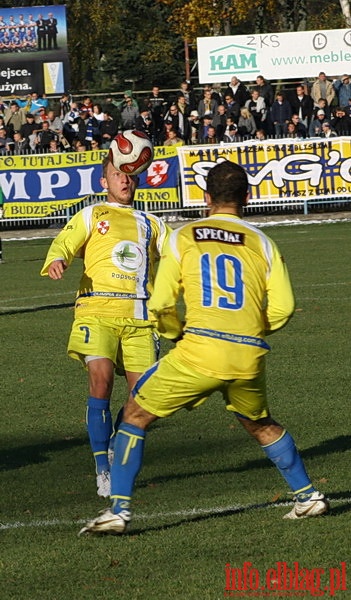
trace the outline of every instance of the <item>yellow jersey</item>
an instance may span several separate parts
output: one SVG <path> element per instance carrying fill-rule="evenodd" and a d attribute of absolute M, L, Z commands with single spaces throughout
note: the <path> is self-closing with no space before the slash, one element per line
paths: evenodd
<path fill-rule="evenodd" d="M 172 232 L 160 262 L 154 290 L 148 306 L 157 318 L 159 332 L 167 338 L 177 338 L 184 328 L 177 314 L 176 304 L 179 293 L 183 291 L 186 310 L 186 319 L 183 337 L 172 351 L 173 356 L 206 375 L 227 380 L 236 378 L 251 379 L 257 376 L 263 368 L 262 359 L 269 349 L 264 335 L 282 327 L 294 312 L 294 297 L 287 268 L 276 244 L 260 230 L 234 215 L 217 214 L 186 225 Z"/>
<path fill-rule="evenodd" d="M 68 223 L 52 243 L 40 275 L 47 275 L 49 266 L 55 260 L 64 259 L 69 265 L 77 254 L 83 259 L 83 272 L 76 298 L 75 317 L 88 315 L 151 320 L 146 304 L 153 288 L 155 273 L 155 264 L 159 257 L 166 239 L 171 230 L 161 219 L 154 215 L 136 210 L 129 206 L 107 202 L 107 203 L 88 206 L 77 213 Z"/>

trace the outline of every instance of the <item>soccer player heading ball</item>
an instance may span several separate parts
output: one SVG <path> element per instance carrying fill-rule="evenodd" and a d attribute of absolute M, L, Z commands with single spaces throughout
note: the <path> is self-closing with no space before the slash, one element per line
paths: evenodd
<path fill-rule="evenodd" d="M 262 232 L 243 220 L 243 210 L 248 198 L 248 178 L 241 166 L 224 160 L 209 171 L 205 196 L 210 217 L 187 224 L 172 232 L 161 259 L 149 307 L 157 319 L 159 332 L 167 338 L 179 339 L 174 349 L 144 373 L 131 392 L 116 438 L 114 460 L 111 470 L 111 491 L 112 507 L 100 516 L 88 522 L 80 533 L 124 533 L 131 518 L 130 504 L 135 479 L 141 467 L 146 428 L 156 419 L 166 417 L 182 408 L 196 407 L 215 391 L 221 391 L 226 404 L 249 434 L 257 440 L 266 456 L 271 459 L 295 495 L 294 507 L 285 517 L 291 519 L 320 515 L 328 511 L 328 500 L 313 487 L 291 435 L 270 416 L 266 394 L 264 356 L 270 350 L 265 337 L 286 325 L 294 310 L 294 299 L 287 268 L 275 243 Z M 182 286 L 186 305 L 186 323 L 184 328 L 177 314 L 176 302 Z M 176 381 L 177 385 L 170 388 L 169 381 Z"/>
<path fill-rule="evenodd" d="M 138 178 L 118 171 L 107 157 L 103 163 L 101 186 L 107 189 L 107 202 L 85 207 L 74 216 L 52 243 L 41 273 L 55 280 L 61 279 L 64 272 L 77 254 L 83 258 L 82 275 L 76 297 L 75 316 L 67 350 L 71 357 L 80 360 L 88 372 L 89 387 L 86 416 L 87 427 L 92 451 L 95 459 L 98 495 L 106 497 L 110 496 L 110 482 L 109 447 L 113 428 L 110 407 L 110 399 L 113 387 L 115 367 L 121 367 L 126 377 L 130 391 L 140 375 L 156 361 L 158 354 L 158 336 L 148 306 L 148 300 L 153 288 L 156 264 L 170 229 L 156 216 L 135 210 L 132 205 Z"/>

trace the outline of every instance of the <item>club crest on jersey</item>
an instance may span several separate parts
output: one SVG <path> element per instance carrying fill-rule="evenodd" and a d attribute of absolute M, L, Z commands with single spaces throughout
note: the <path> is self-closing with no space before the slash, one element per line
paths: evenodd
<path fill-rule="evenodd" d="M 102 235 L 104 235 L 108 232 L 110 227 L 109 222 L 110 221 L 99 221 L 97 224 L 97 228 L 98 232 Z"/>

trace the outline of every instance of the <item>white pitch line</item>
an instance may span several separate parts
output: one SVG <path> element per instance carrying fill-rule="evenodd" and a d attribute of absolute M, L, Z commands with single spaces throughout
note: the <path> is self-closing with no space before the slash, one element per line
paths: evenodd
<path fill-rule="evenodd" d="M 136 521 L 149 521 L 164 518 L 182 517 L 185 518 L 210 515 L 218 515 L 233 511 L 233 514 L 250 510 L 269 509 L 292 506 L 294 501 L 285 501 L 283 502 L 250 504 L 244 505 L 232 505 L 224 507 L 201 508 L 188 510 L 183 510 L 167 512 L 147 513 L 133 513 L 133 523 Z M 28 522 L 0 523 L 0 531 L 24 528 L 37 528 L 61 526 L 72 526 L 84 524 L 89 518 L 76 520 L 62 520 L 58 519 L 44 520 L 37 520 Z M 351 504 L 351 497 L 330 500 L 332 506 L 339 504 Z"/>

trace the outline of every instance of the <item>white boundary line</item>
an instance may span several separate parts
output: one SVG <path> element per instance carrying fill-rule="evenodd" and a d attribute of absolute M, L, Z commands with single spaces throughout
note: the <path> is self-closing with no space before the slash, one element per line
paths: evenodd
<path fill-rule="evenodd" d="M 303 219 L 295 218 L 291 219 L 287 218 L 279 221 L 255 221 L 253 220 L 249 222 L 254 226 L 259 227 L 284 226 L 311 225 L 314 224 L 331 224 L 341 222 L 348 222 L 351 220 L 351 216 L 349 217 L 337 218 Z M 61 230 L 59 229 L 53 231 L 52 235 L 50 234 L 45 235 L 13 237 L 10 238 L 6 237 L 2 237 L 2 242 L 35 240 L 50 239 L 55 238 Z M 181 226 L 191 221 L 181 222 Z"/>
<path fill-rule="evenodd" d="M 271 509 L 292 506 L 294 501 L 281 501 L 283 502 L 250 504 L 244 505 L 232 505 L 224 507 L 200 508 L 188 510 L 183 510 L 167 512 L 147 513 L 133 513 L 133 523 L 136 521 L 149 521 L 154 519 L 180 517 L 184 518 L 211 515 L 219 515 L 231 512 L 233 514 L 251 510 L 267 509 Z M 72 526 L 84 524 L 89 518 L 76 520 L 62 520 L 58 519 L 42 520 L 37 520 L 26 522 L 0 523 L 0 531 L 24 528 L 39 528 L 61 526 Z M 351 497 L 331 499 L 332 506 L 339 504 L 351 504 Z"/>

